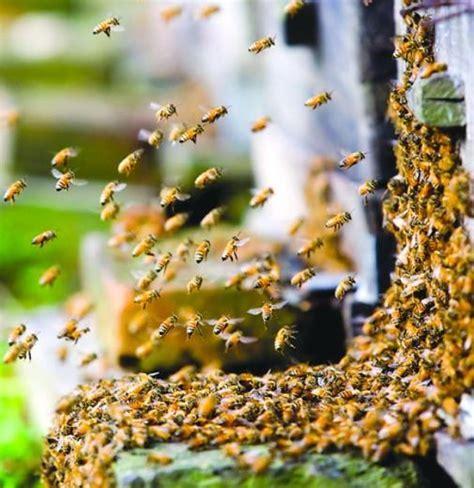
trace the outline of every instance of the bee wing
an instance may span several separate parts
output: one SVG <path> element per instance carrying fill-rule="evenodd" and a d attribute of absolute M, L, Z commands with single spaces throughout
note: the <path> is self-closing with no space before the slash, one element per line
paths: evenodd
<path fill-rule="evenodd" d="M 241 336 L 239 340 L 240 342 L 245 344 L 252 343 L 256 342 L 258 340 L 256 337 L 242 336 Z"/>
<path fill-rule="evenodd" d="M 234 318 L 229 320 L 229 325 L 235 325 L 243 322 L 245 320 L 242 318 Z"/>
<path fill-rule="evenodd" d="M 247 238 L 239 240 L 236 244 L 237 247 L 241 247 L 246 244 L 246 243 L 250 241 L 250 237 L 247 237 Z"/>
<path fill-rule="evenodd" d="M 209 326 L 213 326 L 217 324 L 218 322 L 218 320 L 214 319 L 210 319 L 203 321 L 209 325 Z"/>
<path fill-rule="evenodd" d="M 208 112 L 210 109 L 211 108 L 203 105 L 199 105 L 199 109 L 203 112 Z"/>
<path fill-rule="evenodd" d="M 116 192 L 120 192 L 124 190 L 127 186 L 127 184 L 125 183 L 119 183 L 115 185 L 115 187 L 114 191 Z"/>
<path fill-rule="evenodd" d="M 84 186 L 84 185 L 88 184 L 88 182 L 87 180 L 79 179 L 74 179 L 72 182 L 73 185 L 76 186 Z"/>
<path fill-rule="evenodd" d="M 62 178 L 60 177 L 64 174 L 62 173 L 58 170 L 59 169 L 54 168 L 51 170 L 51 174 L 57 179 Z"/>
<path fill-rule="evenodd" d="M 177 193 L 176 198 L 181 201 L 185 201 L 191 198 L 191 195 L 189 194 L 181 193 Z"/>
<path fill-rule="evenodd" d="M 110 30 L 114 32 L 123 32 L 125 30 L 124 26 L 120 25 L 113 25 Z"/>
<path fill-rule="evenodd" d="M 148 141 L 149 138 L 151 134 L 152 133 L 148 130 L 144 129 L 140 129 L 138 133 L 137 138 L 141 141 Z"/>
<path fill-rule="evenodd" d="M 255 196 L 256 195 L 260 192 L 261 189 L 259 188 L 252 188 L 251 190 L 250 188 L 250 193 Z"/>
<path fill-rule="evenodd" d="M 288 302 L 285 300 L 274 304 L 272 304 L 272 308 L 278 310 L 279 310 L 285 306 Z"/>
<path fill-rule="evenodd" d="M 254 308 L 247 310 L 247 313 L 253 315 L 259 315 L 261 313 L 262 309 L 261 307 L 259 308 Z"/>
<path fill-rule="evenodd" d="M 231 333 L 225 332 L 220 332 L 222 333 L 218 336 L 223 340 L 226 341 L 231 335 Z"/>
<path fill-rule="evenodd" d="M 150 102 L 149 106 L 152 110 L 156 111 L 163 107 L 164 106 L 155 102 Z"/>
<path fill-rule="evenodd" d="M 145 272 L 141 270 L 133 270 L 130 272 L 133 277 L 138 280 L 139 279 L 141 279 L 145 274 Z"/>

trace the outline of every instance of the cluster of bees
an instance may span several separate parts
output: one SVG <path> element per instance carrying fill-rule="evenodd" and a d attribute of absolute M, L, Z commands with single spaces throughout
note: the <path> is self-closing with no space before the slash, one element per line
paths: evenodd
<path fill-rule="evenodd" d="M 433 33 L 430 19 L 409 8 L 413 0 L 404 0 L 406 32 L 396 40 L 395 56 L 404 60 L 404 73 L 390 95 L 389 110 L 397 132 L 396 154 L 398 173 L 388 184 L 388 198 L 383 202 L 385 225 L 397 240 L 397 258 L 391 286 L 384 295 L 382 304 L 363 325 L 364 335 L 356 337 L 339 364 L 328 366 L 300 365 L 261 377 L 245 374 L 226 374 L 211 368 L 199 373 L 191 366 L 184 367 L 166 381 L 142 374 L 80 386 L 60 401 L 54 423 L 47 437 L 42 472 L 44 480 L 51 486 L 103 486 L 109 482 L 111 465 L 119 450 L 149 446 L 157 442 L 185 441 L 191 449 L 219 447 L 239 464 L 260 473 L 271 464 L 275 452 L 291 461 L 306 453 L 355 447 L 366 457 L 379 461 L 392 451 L 406 455 L 426 455 L 432 447 L 434 433 L 444 428 L 452 435 L 458 434 L 458 405 L 461 394 L 474 386 L 473 320 L 474 254 L 462 218 L 473 214 L 467 174 L 460 165 L 455 145 L 449 136 L 416 120 L 407 103 L 407 92 L 418 76 L 428 77 L 447 68 L 435 63 L 432 51 Z M 136 303 L 144 307 L 160 297 L 160 289 L 147 289 L 174 257 L 189 258 L 193 244 L 196 264 L 206 259 L 213 244 L 208 240 L 194 244 L 187 239 L 174 253 L 153 253 L 158 236 L 148 235 L 134 245 L 132 257 L 146 256 L 155 268 L 137 283 Z M 286 305 L 278 296 L 279 267 L 273 256 L 265 255 L 256 260 L 257 272 L 247 276 L 245 266 L 228 286 L 240 286 L 251 275 L 254 288 L 266 294 L 265 304 L 250 311 L 268 322 L 274 310 Z M 238 331 L 229 332 L 233 320 L 229 316 L 207 322 L 226 342 L 226 349 L 252 340 Z M 161 190 L 161 206 L 172 208 L 177 201 L 189 201 L 189 196 L 176 187 Z M 275 348 L 281 351 L 291 346 L 296 331 L 290 326 L 282 326 L 275 339 Z M 178 322 L 178 315 L 171 315 L 152 333 L 151 344 L 161 341 Z M 245 240 L 234 235 L 222 252 L 223 261 L 238 259 L 238 250 Z M 219 168 L 211 168 L 197 178 L 196 187 L 201 188 L 223 176 Z M 127 176 L 140 161 L 141 153 L 135 152 L 120 163 L 119 172 Z M 248 456 L 241 446 L 266 443 L 272 448 L 266 456 Z M 337 231 L 352 218 L 349 212 L 343 212 L 327 220 L 326 227 Z M 189 338 L 205 321 L 198 312 L 183 325 Z M 291 285 L 300 287 L 316 273 L 312 267 L 293 275 Z M 195 141 L 204 126 L 199 124 L 178 136 L 177 142 Z M 259 191 L 250 202 L 251 207 L 263 206 L 273 193 L 270 188 Z M 325 92 L 305 101 L 312 110 L 331 100 L 331 93 Z M 309 256 L 325 243 L 317 236 L 297 253 Z M 340 166 L 347 169 L 364 159 L 365 153 L 357 152 L 345 157 Z M 248 48 L 255 54 L 274 45 L 274 38 L 263 38 Z M 160 120 L 176 115 L 176 107 L 167 105 L 154 108 Z M 219 207 L 200 224 L 205 228 L 214 226 L 224 213 Z M 8 191 L 4 199 L 13 201 L 26 185 L 19 180 Z M 356 284 L 350 276 L 335 291 L 340 299 Z M 176 213 L 167 227 L 173 231 L 184 225 L 188 217 Z M 12 339 L 24 358 L 32 350 L 20 339 L 25 330 Z M 204 277 L 196 276 L 187 284 L 189 293 L 198 292 Z M 378 185 L 370 180 L 358 191 L 365 199 Z M 171 457 L 151 453 L 149 462 L 169 464 Z M 114 182 L 103 200 L 106 206 L 122 183 Z M 294 16 L 305 2 L 291 1 L 286 12 Z M 80 330 L 77 325 L 63 335 L 73 341 Z M 303 223 L 298 218 L 289 231 L 294 236 Z M 34 238 L 41 247 L 53 234 Z M 58 179 L 57 186 L 63 189 L 66 171 Z M 228 112 L 219 110 L 220 115 L 201 123 L 211 123 Z M 169 20 L 182 12 L 168 10 Z M 105 23 L 98 31 L 110 34 Z M 140 133 L 150 139 L 153 133 Z"/>

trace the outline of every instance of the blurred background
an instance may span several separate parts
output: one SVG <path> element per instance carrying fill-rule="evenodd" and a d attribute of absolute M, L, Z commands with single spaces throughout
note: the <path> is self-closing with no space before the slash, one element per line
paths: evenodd
<path fill-rule="evenodd" d="M 7 333 L 13 324 L 23 322 L 40 337 L 31 362 L 0 367 L 0 486 L 32 486 L 39 458 L 40 442 L 58 398 L 83 380 L 132 370 L 159 371 L 163 376 L 190 362 L 200 368 L 210 362 L 228 370 L 262 372 L 301 360 L 322 363 L 336 361 L 387 285 L 394 252 L 392 240 L 383 232 L 380 204 L 385 182 L 393 175 L 392 130 L 385 114 L 389 82 L 397 75 L 390 38 L 394 35 L 393 1 L 380 0 L 367 9 L 359 1 L 308 2 L 296 17 L 284 16 L 284 0 L 228 0 L 220 3 L 221 11 L 206 20 L 197 18 L 204 1 L 181 2 L 183 13 L 166 23 L 160 15 L 172 2 L 151 0 L 115 2 L 104 0 L 0 0 L 0 185 L 4 189 L 17 178 L 25 178 L 28 186 L 15 205 L 0 206 L 0 303 L 1 349 L 5 352 Z M 252 239 L 240 258 L 249 264 L 258 250 L 278 254 L 285 277 L 308 265 L 316 265 L 319 273 L 300 293 L 286 296 L 290 303 L 280 320 L 298 324 L 299 336 L 294 359 L 274 354 L 271 336 L 250 316 L 246 331 L 261 338 L 255 347 L 223 357 L 222 342 L 198 338 L 185 344 L 182 335 L 171 336 L 169 346 L 142 360 L 135 353 L 157 320 L 182 306 L 204 307 L 208 318 L 224 313 L 238 317 L 263 300 L 252 291 L 225 290 L 221 285 L 240 268 L 221 264 L 218 256 L 212 256 L 204 269 L 214 278 L 203 286 L 201 298 L 190 301 L 179 278 L 170 285 L 161 301 L 149 310 L 148 322 L 140 336 L 129 329 L 139 311 L 133 303 L 133 267 L 120 251 L 109 250 L 106 243 L 112 232 L 139 225 L 160 235 L 160 250 L 173 250 L 184 236 L 205 237 L 196 224 L 216 205 L 226 205 L 225 226 L 213 232 L 213 242 L 224 242 L 241 229 Z M 177 123 L 196 124 L 206 109 L 220 104 L 229 107 L 229 115 L 208 128 L 196 145 L 165 143 L 157 150 L 137 140 L 137 131 L 156 127 L 151 101 L 177 105 Z M 145 148 L 145 157 L 118 198 L 123 210 L 116 223 L 101 222 L 98 196 L 105 183 L 117 178 L 116 165 L 137 147 Z M 165 215 L 154 202 L 162 185 L 179 185 L 193 196 L 192 213 L 185 229 L 171 238 L 163 234 Z M 327 245 L 307 262 L 294 256 L 303 242 L 288 236 L 288 227 L 298 216 L 306 219 L 299 238 L 322 236 L 327 217 L 343 210 L 351 211 L 353 219 L 340 235 L 327 236 Z M 94 312 L 83 320 L 93 331 L 71 349 L 66 360 L 58 358 L 56 334 L 82 300 L 94 303 Z M 88 185 L 57 193 L 50 162 L 56 152 L 69 145 L 81 150 L 70 166 Z M 200 193 L 193 190 L 193 178 L 212 165 L 224 168 L 224 179 Z M 271 186 L 276 194 L 262 210 L 248 211 L 250 188 Z M 351 271 L 357 278 L 357 289 L 341 305 L 332 298 L 337 283 Z M 92 36 L 94 26 L 109 15 L 119 16 L 125 31 Z M 364 163 L 345 173 L 335 168 L 342 155 L 359 150 L 367 153 Z M 377 178 L 381 186 L 365 208 L 357 193 L 358 186 L 369 178 Z M 53 287 L 38 287 L 40 273 L 53 264 L 61 265 L 61 276 Z M 253 41 L 267 35 L 276 36 L 276 47 L 255 56 L 246 50 Z M 332 91 L 333 101 L 313 112 L 303 105 L 307 98 L 323 91 Z M 59 237 L 40 250 L 30 245 L 32 237 L 45 229 L 54 229 Z M 99 360 L 79 371 L 76 358 L 92 350 L 99 354 Z M 271 119 L 267 129 L 254 135 L 249 129 L 254 121 L 264 115 Z M 160 126 L 167 134 L 173 123 Z M 190 210 L 185 204 L 175 211 Z"/>

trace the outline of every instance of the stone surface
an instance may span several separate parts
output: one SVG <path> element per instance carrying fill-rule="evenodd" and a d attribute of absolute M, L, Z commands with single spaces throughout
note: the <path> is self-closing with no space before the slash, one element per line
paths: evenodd
<path fill-rule="evenodd" d="M 224 456 L 221 450 L 191 451 L 183 444 L 159 444 L 152 449 L 138 449 L 122 453 L 114 465 L 114 474 L 119 488 L 140 487 L 213 487 L 240 487 L 255 488 L 259 487 L 324 488 L 355 487 L 386 488 L 405 488 L 426 486 L 413 462 L 403 459 L 396 459 L 391 464 L 383 466 L 349 454 L 312 454 L 298 462 L 285 462 L 278 458 L 274 460 L 268 471 L 258 475 L 253 474 L 247 470 L 237 468 L 233 460 Z M 166 466 L 157 466 L 147 462 L 147 456 L 152 451 L 164 453 L 175 460 Z M 269 449 L 265 446 L 246 448 L 256 455 L 267 453 Z"/>
<path fill-rule="evenodd" d="M 461 488 L 472 488 L 474 485 L 474 441 L 459 440 L 455 440 L 448 435 L 443 433 L 436 434 L 437 454 L 437 461 L 443 468 Z"/>

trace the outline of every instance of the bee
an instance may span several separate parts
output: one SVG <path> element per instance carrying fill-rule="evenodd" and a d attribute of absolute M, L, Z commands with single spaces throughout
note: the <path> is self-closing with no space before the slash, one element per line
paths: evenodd
<path fill-rule="evenodd" d="M 340 161 L 338 166 L 341 168 L 348 169 L 355 165 L 364 159 L 365 159 L 366 155 L 366 154 L 361 151 L 357 151 L 347 155 Z"/>
<path fill-rule="evenodd" d="M 222 105 L 218 106 L 211 109 L 202 116 L 201 121 L 203 123 L 213 123 L 220 118 L 228 114 L 228 108 Z"/>
<path fill-rule="evenodd" d="M 352 219 L 351 214 L 348 212 L 342 212 L 338 214 L 337 214 L 331 218 L 325 223 L 325 227 L 328 228 L 332 228 L 336 231 L 340 230 L 341 227 Z"/>
<path fill-rule="evenodd" d="M 98 355 L 95 353 L 90 353 L 83 355 L 79 363 L 80 366 L 83 367 L 88 365 L 94 361 L 98 358 Z"/>
<path fill-rule="evenodd" d="M 55 232 L 51 230 L 47 230 L 39 234 L 32 239 L 32 245 L 36 245 L 40 247 L 42 247 L 48 242 L 56 238 L 57 236 Z"/>
<path fill-rule="evenodd" d="M 204 129 L 202 125 L 201 124 L 197 124 L 193 126 L 190 126 L 192 127 L 186 129 L 179 138 L 178 142 L 182 144 L 188 141 L 192 141 L 195 145 L 197 140 L 197 136 L 203 133 Z"/>
<path fill-rule="evenodd" d="M 221 257 L 222 261 L 226 261 L 228 259 L 232 260 L 230 261 L 238 260 L 237 249 L 242 246 L 249 242 L 250 238 L 248 237 L 244 239 L 240 239 L 239 235 L 234 235 L 227 243 L 225 247 Z"/>
<path fill-rule="evenodd" d="M 217 13 L 222 9 L 219 5 L 212 4 L 208 4 L 210 5 L 205 5 L 199 10 L 198 14 L 198 18 L 201 19 L 207 19 L 211 17 L 213 15 Z"/>
<path fill-rule="evenodd" d="M 273 453 L 267 453 L 263 454 L 261 453 L 247 452 L 241 455 L 238 460 L 240 464 L 249 469 L 255 474 L 258 475 L 268 470 L 272 463 L 273 459 Z"/>
<path fill-rule="evenodd" d="M 294 326 L 284 326 L 279 329 L 275 337 L 274 343 L 274 347 L 275 351 L 279 353 L 283 353 L 286 348 L 296 348 L 293 342 L 296 336 L 296 331 Z"/>
<path fill-rule="evenodd" d="M 306 258 L 310 258 L 312 253 L 321 248 L 324 244 L 324 242 L 322 238 L 316 238 L 314 239 L 309 241 L 299 249 L 298 248 L 297 255 L 300 256 L 305 256 Z"/>
<path fill-rule="evenodd" d="M 66 147 L 57 152 L 51 160 L 51 164 L 53 167 L 60 168 L 64 167 L 68 164 L 70 159 L 76 157 L 78 154 L 78 149 L 71 147 Z"/>
<path fill-rule="evenodd" d="M 73 319 L 68 320 L 57 336 L 58 339 L 65 338 L 67 339 L 71 339 L 73 333 L 77 330 L 78 324 L 78 320 L 73 318 Z"/>
<path fill-rule="evenodd" d="M 160 122 L 164 120 L 168 120 L 170 118 L 174 115 L 178 115 L 176 106 L 174 104 L 170 103 L 163 105 L 154 102 L 150 102 L 150 107 L 155 113 L 156 122 Z"/>
<path fill-rule="evenodd" d="M 151 340 L 142 344 L 135 349 L 135 356 L 140 359 L 143 359 L 148 356 L 153 352 L 154 346 L 153 342 Z"/>
<path fill-rule="evenodd" d="M 195 244 L 191 238 L 187 238 L 179 244 L 177 248 L 175 253 L 178 258 L 179 259 L 185 263 L 190 253 L 190 247 Z"/>
<path fill-rule="evenodd" d="M 117 168 L 119 174 L 123 174 L 128 177 L 135 169 L 141 160 L 144 154 L 144 149 L 141 148 L 134 151 L 125 157 L 119 164 Z"/>
<path fill-rule="evenodd" d="M 65 308 L 67 313 L 74 317 L 78 320 L 85 318 L 94 308 L 94 303 L 90 299 L 86 293 L 80 292 L 73 295 L 67 300 Z"/>
<path fill-rule="evenodd" d="M 174 124 L 172 128 L 168 135 L 168 140 L 173 144 L 179 143 L 179 139 L 184 133 L 187 129 L 187 126 L 184 124 Z"/>
<path fill-rule="evenodd" d="M 217 207 L 208 212 L 202 219 L 200 222 L 200 226 L 205 229 L 208 230 L 217 225 L 220 221 L 225 211 L 225 207 L 221 206 L 222 207 Z"/>
<path fill-rule="evenodd" d="M 271 285 L 275 283 L 277 281 L 277 277 L 272 273 L 264 273 L 266 274 L 262 274 L 258 277 L 253 285 L 254 290 L 255 289 L 260 289 L 265 290 L 269 289 Z"/>
<path fill-rule="evenodd" d="M 160 10 L 160 16 L 163 21 L 168 22 L 182 14 L 183 9 L 182 6 L 178 5 L 171 5 L 164 8 Z"/>
<path fill-rule="evenodd" d="M 213 333 L 218 336 L 223 332 L 229 327 L 237 324 L 243 322 L 243 318 L 231 318 L 226 315 L 222 315 L 219 319 L 215 320 L 216 319 L 207 320 L 207 323 L 211 326 L 213 326 Z"/>
<path fill-rule="evenodd" d="M 22 351 L 19 359 L 23 358 L 27 358 L 31 361 L 31 351 L 33 347 L 34 347 L 38 340 L 38 337 L 34 334 L 29 334 L 29 335 L 25 337 L 23 341 L 20 343 L 22 347 Z"/>
<path fill-rule="evenodd" d="M 186 288 L 188 294 L 199 291 L 203 282 L 203 277 L 199 275 L 196 275 L 187 283 Z"/>
<path fill-rule="evenodd" d="M 27 186 L 26 181 L 23 179 L 19 179 L 10 185 L 7 189 L 5 193 L 3 198 L 4 202 L 15 202 L 15 198 L 17 198 Z"/>
<path fill-rule="evenodd" d="M 290 284 L 299 288 L 305 283 L 317 274 L 314 268 L 307 268 L 297 273 L 292 277 L 290 282 Z"/>
<path fill-rule="evenodd" d="M 270 47 L 275 45 L 275 37 L 273 37 L 267 36 L 256 41 L 249 46 L 248 51 L 252 53 L 257 54 L 266 49 L 270 48 Z"/>
<path fill-rule="evenodd" d="M 204 240 L 200 243 L 199 243 L 195 251 L 194 258 L 196 263 L 200 263 L 205 260 L 207 260 L 208 255 L 209 255 L 211 244 L 209 240 Z"/>
<path fill-rule="evenodd" d="M 177 213 L 177 214 L 167 219 L 164 224 L 164 230 L 171 233 L 175 232 L 185 225 L 189 217 L 189 213 Z"/>
<path fill-rule="evenodd" d="M 56 355 L 57 359 L 61 362 L 65 362 L 68 356 L 69 352 L 69 351 L 66 345 L 65 345 L 58 347 L 56 350 Z"/>
<path fill-rule="evenodd" d="M 147 458 L 147 462 L 155 464 L 164 465 L 168 465 L 172 463 L 173 462 L 173 458 L 168 455 L 164 453 L 156 452 L 152 452 L 148 454 Z"/>
<path fill-rule="evenodd" d="M 53 168 L 51 172 L 52 174 L 57 180 L 55 187 L 56 191 L 60 191 L 64 190 L 68 191 L 72 185 L 78 186 L 82 186 L 88 183 L 84 180 L 79 180 L 75 178 L 75 173 L 71 170 L 66 171 L 65 173 L 61 173 L 60 171 L 55 168 Z"/>
<path fill-rule="evenodd" d="M 9 347 L 9 348 L 6 352 L 3 357 L 3 363 L 8 364 L 13 362 L 21 358 L 21 356 L 24 350 L 22 342 L 18 342 Z"/>
<path fill-rule="evenodd" d="M 160 295 L 161 290 L 157 290 L 155 289 L 153 290 L 145 291 L 139 294 L 134 297 L 134 303 L 142 305 L 142 309 L 145 309 L 147 305 L 159 298 L 160 298 L 161 294 Z"/>
<path fill-rule="evenodd" d="M 265 130 L 268 125 L 271 121 L 271 119 L 267 116 L 263 116 L 254 121 L 254 122 L 251 127 L 251 132 L 255 133 Z"/>
<path fill-rule="evenodd" d="M 371 179 L 359 186 L 358 191 L 359 195 L 364 198 L 364 205 L 367 205 L 368 201 L 368 195 L 374 193 L 378 186 L 378 181 L 374 179 Z"/>
<path fill-rule="evenodd" d="M 129 323 L 127 328 L 129 333 L 133 335 L 137 334 L 142 331 L 145 330 L 148 325 L 149 315 L 146 311 L 141 310 L 135 313 Z"/>
<path fill-rule="evenodd" d="M 222 168 L 213 167 L 205 171 L 198 176 L 195 180 L 194 184 L 196 188 L 200 189 L 204 188 L 210 184 L 215 183 L 222 176 L 223 172 Z"/>
<path fill-rule="evenodd" d="M 59 276 L 61 272 L 61 270 L 59 266 L 58 265 L 54 265 L 49 268 L 40 276 L 39 281 L 40 286 L 50 285 L 51 286 Z"/>
<path fill-rule="evenodd" d="M 159 148 L 162 143 L 164 139 L 164 134 L 161 130 L 157 129 L 153 131 L 149 131 L 145 129 L 140 129 L 138 135 L 138 139 L 141 141 L 147 142 L 149 145 L 157 149 Z"/>
<path fill-rule="evenodd" d="M 106 184 L 100 195 L 100 204 L 103 206 L 113 200 L 115 193 L 123 191 L 127 187 L 127 183 L 121 183 L 116 180 Z"/>
<path fill-rule="evenodd" d="M 443 72 L 447 70 L 447 64 L 445 63 L 435 62 L 426 65 L 420 77 L 423 79 L 426 79 L 432 76 L 433 74 Z"/>
<path fill-rule="evenodd" d="M 152 342 L 155 344 L 159 343 L 161 339 L 163 339 L 176 325 L 178 321 L 177 315 L 173 314 L 164 320 L 159 326 L 153 333 L 151 337 Z"/>
<path fill-rule="evenodd" d="M 155 271 L 158 273 L 162 272 L 161 271 L 165 272 L 172 258 L 172 254 L 171 252 L 168 252 L 161 254 L 157 257 L 156 262 Z"/>
<path fill-rule="evenodd" d="M 140 275 L 137 273 L 133 274 L 137 278 L 137 282 L 134 288 L 138 291 L 144 291 L 148 290 L 151 285 L 156 278 L 157 278 L 158 274 L 155 270 L 149 270 L 145 273 Z"/>
<path fill-rule="evenodd" d="M 123 27 L 120 24 L 119 18 L 115 17 L 109 17 L 98 24 L 94 27 L 93 31 L 93 35 L 97 35 L 101 33 L 106 34 L 109 38 L 112 31 L 122 31 Z"/>
<path fill-rule="evenodd" d="M 291 236 L 295 236 L 304 224 L 305 223 L 305 219 L 303 217 L 299 217 L 293 221 L 290 225 L 288 229 L 288 235 Z"/>
<path fill-rule="evenodd" d="M 245 344 L 253 343 L 259 340 L 255 337 L 244 336 L 241 331 L 236 331 L 231 333 L 221 332 L 220 336 L 225 342 L 225 352 L 227 353 L 228 351 L 236 346 L 240 343 Z"/>
<path fill-rule="evenodd" d="M 124 246 L 124 245 L 133 241 L 136 239 L 136 234 L 132 232 L 121 232 L 123 233 L 116 234 L 109 238 L 107 242 L 108 247 L 114 248 L 118 248 Z"/>
<path fill-rule="evenodd" d="M 270 197 L 270 196 L 274 194 L 274 190 L 270 187 L 266 187 L 259 191 L 256 191 L 251 199 L 249 203 L 250 207 L 253 208 L 262 207 L 267 201 Z"/>
<path fill-rule="evenodd" d="M 204 418 L 208 418 L 212 416 L 218 403 L 218 398 L 215 394 L 211 393 L 211 394 L 201 399 L 198 406 L 198 413 L 199 417 Z"/>
<path fill-rule="evenodd" d="M 354 287 L 356 283 L 355 279 L 351 276 L 348 276 L 341 281 L 336 288 L 335 292 L 335 296 L 340 302 L 347 292 L 348 292 Z"/>
<path fill-rule="evenodd" d="M 188 194 L 182 193 L 178 187 L 164 187 L 160 193 L 160 204 L 162 207 L 166 207 L 170 206 L 174 204 L 178 201 L 185 201 L 192 197 Z"/>
<path fill-rule="evenodd" d="M 309 107 L 314 110 L 315 109 L 329 102 L 332 98 L 331 93 L 325 91 L 310 98 L 305 101 L 304 106 Z"/>
<path fill-rule="evenodd" d="M 17 342 L 19 338 L 23 335 L 26 330 L 26 326 L 23 324 L 19 324 L 13 328 L 8 337 L 8 345 L 11 346 Z"/>
<path fill-rule="evenodd" d="M 302 0 L 291 0 L 285 5 L 284 10 L 285 14 L 286 14 L 292 17 L 296 15 L 304 6 L 306 1 Z"/>
<path fill-rule="evenodd" d="M 246 273 L 240 272 L 229 277 L 225 283 L 225 289 L 229 288 L 236 287 L 236 289 L 240 290 L 243 283 L 247 277 Z"/>
<path fill-rule="evenodd" d="M 141 240 L 135 247 L 132 252 L 132 257 L 138 257 L 144 254 L 148 255 L 152 255 L 151 250 L 157 242 L 157 238 L 154 234 L 149 234 Z"/>
<path fill-rule="evenodd" d="M 287 303 L 286 301 L 282 301 L 277 303 L 265 302 L 262 307 L 250 309 L 246 312 L 252 315 L 261 315 L 265 326 L 266 326 L 272 317 L 275 310 L 279 310 L 283 308 Z"/>
<path fill-rule="evenodd" d="M 101 212 L 100 217 L 102 221 L 109 221 L 115 219 L 120 211 L 120 207 L 118 203 L 114 201 L 109 201 L 103 208 Z"/>
<path fill-rule="evenodd" d="M 190 339 L 197 329 L 202 336 L 201 328 L 203 325 L 203 318 L 201 314 L 200 313 L 196 313 L 186 322 L 185 327 L 186 333 L 188 340 Z"/>

